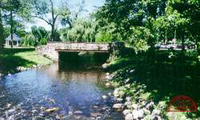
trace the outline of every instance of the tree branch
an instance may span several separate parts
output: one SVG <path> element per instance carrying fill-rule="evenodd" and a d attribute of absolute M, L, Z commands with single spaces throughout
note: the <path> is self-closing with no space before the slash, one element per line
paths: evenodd
<path fill-rule="evenodd" d="M 53 24 L 44 18 L 39 16 L 31 16 L 37 18 L 38 18 L 46 22 L 47 24 L 51 25 Z"/>

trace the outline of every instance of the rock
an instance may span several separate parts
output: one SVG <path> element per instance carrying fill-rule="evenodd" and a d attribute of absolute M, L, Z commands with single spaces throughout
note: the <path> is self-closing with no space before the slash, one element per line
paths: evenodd
<path fill-rule="evenodd" d="M 132 73 L 136 70 L 130 70 L 130 73 Z"/>
<path fill-rule="evenodd" d="M 157 120 L 164 120 L 159 116 L 155 116 L 154 119 Z M 183 120 L 183 119 L 182 118 L 182 120 Z"/>
<path fill-rule="evenodd" d="M 151 102 L 145 106 L 147 107 L 145 108 L 150 109 L 154 107 L 154 102 Z"/>
<path fill-rule="evenodd" d="M 95 117 L 90 117 L 89 120 L 96 120 Z"/>
<path fill-rule="evenodd" d="M 131 101 L 131 97 L 126 97 L 126 99 L 129 103 Z"/>
<path fill-rule="evenodd" d="M 59 110 L 59 108 L 55 107 L 53 108 L 47 109 L 46 112 L 51 113 L 51 112 L 55 112 Z"/>
<path fill-rule="evenodd" d="M 132 103 L 130 101 L 126 101 L 128 102 L 125 102 L 125 105 L 128 107 L 126 108 L 131 108 L 132 107 Z"/>
<path fill-rule="evenodd" d="M 44 117 L 46 115 L 44 113 L 40 113 L 39 116 Z"/>
<path fill-rule="evenodd" d="M 14 113 L 16 110 L 15 108 L 8 110 L 7 113 L 10 114 Z"/>
<path fill-rule="evenodd" d="M 108 109 L 107 107 L 103 107 L 102 110 L 104 111 Z"/>
<path fill-rule="evenodd" d="M 97 106 L 93 106 L 93 108 L 97 109 L 99 107 Z"/>
<path fill-rule="evenodd" d="M 112 78 L 112 76 L 108 75 L 106 77 L 107 80 L 111 80 Z"/>
<path fill-rule="evenodd" d="M 129 78 L 125 80 L 125 83 L 127 83 L 131 80 Z"/>
<path fill-rule="evenodd" d="M 140 109 L 141 110 L 135 110 L 132 112 L 133 116 L 134 119 L 143 118 L 144 116 L 144 111 Z"/>
<path fill-rule="evenodd" d="M 111 92 L 107 94 L 110 96 L 113 94 Z"/>
<path fill-rule="evenodd" d="M 8 117 L 7 120 L 14 120 L 15 119 L 15 115 L 12 115 Z"/>
<path fill-rule="evenodd" d="M 161 111 L 157 109 L 154 109 L 152 113 L 152 115 L 160 115 Z"/>
<path fill-rule="evenodd" d="M 131 113 L 131 110 L 127 109 L 126 108 L 123 112 L 123 116 L 124 114 L 125 116 L 130 113 Z"/>
<path fill-rule="evenodd" d="M 121 98 L 117 98 L 116 101 L 121 102 L 124 100 Z"/>
<path fill-rule="evenodd" d="M 11 108 L 12 104 L 8 103 L 7 106 L 7 108 Z"/>
<path fill-rule="evenodd" d="M 110 83 L 106 83 L 105 85 L 106 87 L 110 87 L 112 85 Z"/>
<path fill-rule="evenodd" d="M 144 101 L 142 101 L 141 105 L 144 106 L 148 103 Z"/>
<path fill-rule="evenodd" d="M 2 75 L 4 74 L 0 73 L 0 77 L 4 76 Z"/>
<path fill-rule="evenodd" d="M 102 97 L 104 100 L 109 98 L 105 95 L 102 96 Z"/>
<path fill-rule="evenodd" d="M 63 118 L 61 116 L 57 115 L 56 114 L 56 118 L 57 120 L 61 120 Z"/>
<path fill-rule="evenodd" d="M 121 103 L 117 103 L 113 105 L 113 108 L 116 109 L 123 109 L 124 105 Z"/>
<path fill-rule="evenodd" d="M 83 112 L 78 110 L 73 112 L 75 113 L 73 114 L 83 114 Z"/>
<path fill-rule="evenodd" d="M 143 108 L 144 113 L 149 115 L 150 113 L 151 115 L 151 112 L 145 108 Z"/>
<path fill-rule="evenodd" d="M 97 117 L 96 120 L 102 120 L 102 118 L 101 117 Z"/>
<path fill-rule="evenodd" d="M 108 68 L 108 64 L 106 63 L 102 65 L 103 70 L 104 69 Z"/>
<path fill-rule="evenodd" d="M 137 109 L 140 107 L 136 104 L 132 104 L 132 108 Z"/>
<path fill-rule="evenodd" d="M 133 120 L 134 119 L 132 114 L 130 113 L 125 116 L 125 120 Z"/>
<path fill-rule="evenodd" d="M 73 115 L 73 111 L 69 111 L 68 113 L 69 115 Z"/>
<path fill-rule="evenodd" d="M 81 119 L 81 116 L 74 116 L 76 120 L 77 119 Z"/>
<path fill-rule="evenodd" d="M 90 113 L 90 115 L 94 117 L 101 116 L 103 114 L 99 113 Z"/>
<path fill-rule="evenodd" d="M 53 99 L 49 99 L 51 103 L 55 103 L 55 100 Z"/>
<path fill-rule="evenodd" d="M 34 65 L 33 64 L 33 68 L 36 68 L 38 66 Z"/>

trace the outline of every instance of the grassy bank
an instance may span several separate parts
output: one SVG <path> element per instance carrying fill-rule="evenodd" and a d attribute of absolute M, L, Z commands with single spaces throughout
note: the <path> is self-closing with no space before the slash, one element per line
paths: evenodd
<path fill-rule="evenodd" d="M 21 69 L 23 69 L 30 68 L 38 66 L 42 66 L 50 64 L 52 61 L 40 55 L 36 52 L 34 48 L 17 48 L 9 49 L 11 48 L 6 48 L 2 50 L 4 51 L 0 51 L 0 73 L 4 75 L 5 74 L 14 73 L 19 71 L 21 67 Z"/>
<path fill-rule="evenodd" d="M 193 119 L 199 119 L 199 113 L 200 95 L 199 97 L 200 83 L 199 79 L 200 77 L 200 73 L 198 72 L 200 69 L 197 57 L 197 53 L 194 51 L 187 51 L 183 53 L 180 51 L 156 51 L 154 54 L 150 53 L 132 54 L 128 54 L 122 57 L 120 57 L 111 61 L 107 69 L 111 73 L 112 79 L 111 81 L 116 88 L 114 94 L 117 99 L 124 99 L 120 101 L 126 106 L 124 108 L 125 116 L 131 118 L 143 118 L 147 120 L 162 119 L 178 120 Z M 185 95 L 191 97 L 197 105 L 199 111 L 195 114 L 191 112 L 167 112 L 167 108 L 170 101 L 174 96 Z M 135 116 L 139 114 L 139 117 Z"/>

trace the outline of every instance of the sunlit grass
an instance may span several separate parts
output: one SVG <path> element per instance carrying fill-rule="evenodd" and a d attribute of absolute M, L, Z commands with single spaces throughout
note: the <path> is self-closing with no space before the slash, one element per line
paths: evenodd
<path fill-rule="evenodd" d="M 1 50 L 0 57 L 0 72 L 5 74 L 10 73 L 15 73 L 19 67 L 28 68 L 35 66 L 39 66 L 38 65 L 42 66 L 47 65 L 53 62 L 47 58 L 43 57 L 43 56 L 38 54 L 35 50 L 34 48 L 17 48 L 9 49 L 11 48 L 7 48 L 2 51 Z"/>

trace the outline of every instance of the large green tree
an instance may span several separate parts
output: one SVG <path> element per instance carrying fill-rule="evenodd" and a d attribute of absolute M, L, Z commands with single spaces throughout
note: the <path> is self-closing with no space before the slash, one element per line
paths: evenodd
<path fill-rule="evenodd" d="M 18 25 L 17 24 L 19 25 L 19 22 L 17 22 L 16 18 L 24 18 L 26 13 L 29 13 L 27 3 L 26 5 L 27 1 L 28 0 L 4 0 L 0 1 L 1 17 L 0 15 L 1 19 L 2 22 L 3 17 L 6 24 L 10 25 L 10 32 L 12 41 L 11 43 L 11 47 L 13 47 L 13 34 L 14 30 L 18 27 L 14 25 Z M 2 24 L 3 26 L 3 24 L 1 21 Z"/>
<path fill-rule="evenodd" d="M 2 22 L 2 15 L 1 12 L 3 11 L 1 10 L 1 6 L 0 6 L 0 50 L 3 48 L 3 44 L 4 44 L 4 36 L 3 36 L 3 22 Z M 1 5 L 1 4 L 0 4 Z"/>

